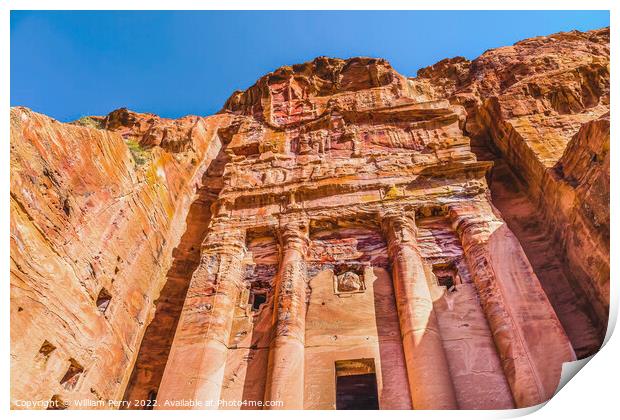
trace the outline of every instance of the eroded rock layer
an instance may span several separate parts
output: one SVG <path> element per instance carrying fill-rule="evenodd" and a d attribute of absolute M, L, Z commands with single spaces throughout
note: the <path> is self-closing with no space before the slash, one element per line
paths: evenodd
<path fill-rule="evenodd" d="M 530 200 L 539 211 L 539 216 L 550 228 L 549 234 L 554 238 L 569 282 L 579 298 L 588 301 L 582 308 L 589 312 L 601 341 L 606 329 L 609 307 L 609 153 L 609 27 L 584 33 L 576 31 L 525 40 L 511 46 L 488 51 L 472 62 L 462 59 L 445 60 L 420 72 L 414 83 L 430 86 L 434 96 L 449 97 L 451 101 L 465 106 L 468 114 L 466 132 L 492 147 L 507 163 L 523 184 Z"/>
<path fill-rule="evenodd" d="M 609 29 L 536 38 L 487 52 L 476 60 L 448 59 L 420 71 L 416 79 L 399 75 L 386 60 L 369 58 L 338 59 L 321 57 L 308 63 L 283 67 L 265 76 L 247 90 L 234 93 L 217 116 L 170 119 L 120 109 L 104 117 L 90 117 L 65 125 L 20 107 L 11 113 L 11 201 L 12 399 L 36 399 L 77 409 L 75 400 L 125 398 L 128 408 L 189 408 L 187 401 L 202 402 L 197 408 L 265 408 L 489 409 L 531 406 L 552 397 L 564 362 L 596 352 L 604 335 L 609 299 Z"/>
<path fill-rule="evenodd" d="M 186 228 L 185 219 L 203 175 L 219 150 L 217 128 L 227 120 L 225 116 L 193 119 L 190 140 L 191 152 L 171 153 L 160 148 L 147 149 L 133 137 L 133 132 L 119 134 L 112 130 L 98 129 L 100 123 L 95 119 L 83 119 L 80 124 L 64 124 L 23 108 L 14 108 L 11 112 L 11 373 L 13 406 L 16 400 L 56 401 L 60 407 L 80 399 L 103 401 L 122 399 L 146 327 L 153 317 L 154 305 L 166 280 L 171 261 L 186 258 L 179 255 L 183 250 L 173 251 Z M 200 224 L 188 226 L 188 230 L 200 229 Z"/>

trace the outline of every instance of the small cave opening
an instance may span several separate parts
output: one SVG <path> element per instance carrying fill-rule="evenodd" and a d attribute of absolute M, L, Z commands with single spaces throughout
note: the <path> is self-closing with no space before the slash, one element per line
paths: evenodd
<path fill-rule="evenodd" d="M 47 359 L 50 355 L 56 348 L 56 346 L 55 346 L 48 341 L 46 339 L 41 346 L 38 352 L 39 356 L 43 357 L 43 358 Z"/>
<path fill-rule="evenodd" d="M 258 311 L 263 304 L 266 303 L 267 299 L 267 293 L 265 292 L 252 292 L 251 296 L 250 297 L 252 308 L 253 311 Z"/>
<path fill-rule="evenodd" d="M 460 278 L 456 267 L 453 262 L 449 263 L 435 264 L 432 266 L 432 270 L 437 280 L 437 285 L 445 287 L 450 292 L 457 292 L 457 285 L 460 284 Z"/>
<path fill-rule="evenodd" d="M 454 281 L 454 279 L 452 275 L 449 275 L 445 276 L 438 276 L 438 282 L 440 286 L 445 286 L 448 290 L 452 291 L 455 286 Z"/>
<path fill-rule="evenodd" d="M 98 309 L 101 313 L 105 313 L 111 301 L 112 297 L 110 293 L 104 288 L 102 288 L 99 293 L 96 301 L 96 305 Z"/>
<path fill-rule="evenodd" d="M 70 366 L 61 380 L 60 383 L 66 390 L 73 390 L 76 386 L 78 382 L 84 371 L 84 369 L 74 358 L 69 358 Z"/>
<path fill-rule="evenodd" d="M 59 395 L 53 395 L 50 400 L 47 407 L 47 410 L 64 410 L 68 408 L 68 404 L 66 402 L 62 401 Z"/>

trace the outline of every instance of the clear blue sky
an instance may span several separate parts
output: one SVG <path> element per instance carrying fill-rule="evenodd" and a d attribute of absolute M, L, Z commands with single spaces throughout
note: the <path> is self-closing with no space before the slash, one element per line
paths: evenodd
<path fill-rule="evenodd" d="M 196 11 L 180 12 L 118 12 L 12 11 L 11 19 L 11 105 L 22 105 L 64 121 L 74 120 L 84 115 L 104 115 L 120 106 L 173 118 L 188 114 L 207 115 L 218 111 L 233 91 L 249 87 L 262 75 L 282 65 L 304 62 L 321 55 L 336 57 L 370 56 L 387 58 L 402 75 L 415 76 L 417 70 L 445 58 L 460 55 L 472 59 L 488 49 L 511 44 L 524 38 L 575 29 L 588 30 L 609 25 L 609 12 L 565 11 L 436 11 L 384 12 L 362 11 L 275 12 L 271 11 L 229 12 Z"/>

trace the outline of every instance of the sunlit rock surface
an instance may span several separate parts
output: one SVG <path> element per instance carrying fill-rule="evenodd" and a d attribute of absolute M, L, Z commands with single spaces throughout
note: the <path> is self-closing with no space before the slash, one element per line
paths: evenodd
<path fill-rule="evenodd" d="M 402 77 L 384 59 L 319 57 L 312 62 L 279 68 L 245 91 L 235 92 L 216 116 L 171 119 L 119 109 L 104 117 L 88 117 L 67 125 L 20 107 L 11 112 L 11 311 L 12 399 L 51 400 L 75 409 L 77 399 L 127 399 L 129 408 L 189 408 L 183 401 L 252 401 L 254 405 L 218 407 L 229 409 L 290 408 L 480 409 L 526 407 L 549 399 L 558 384 L 562 363 L 596 352 L 606 329 L 609 297 L 609 28 L 585 33 L 572 32 L 531 39 L 490 51 L 473 61 L 455 57 L 419 71 L 417 78 Z M 280 401 L 281 407 L 261 407 L 267 401 Z"/>
<path fill-rule="evenodd" d="M 48 400 L 55 394 L 64 403 L 66 398 L 104 400 L 122 397 L 146 327 L 153 318 L 154 307 L 165 281 L 172 259 L 187 251 L 175 247 L 186 230 L 197 229 L 185 225 L 185 219 L 196 193 L 196 186 L 218 152 L 217 127 L 227 119 L 217 116 L 199 120 L 193 127 L 190 143 L 193 150 L 183 153 L 171 153 L 159 148 L 146 149 L 129 136 L 127 140 L 115 132 L 79 125 L 61 123 L 22 107 L 11 110 L 11 333 L 12 399 Z M 82 371 L 73 382 L 61 382 L 70 369 L 72 359 Z M 93 121 L 82 120 L 82 124 L 91 125 Z"/>

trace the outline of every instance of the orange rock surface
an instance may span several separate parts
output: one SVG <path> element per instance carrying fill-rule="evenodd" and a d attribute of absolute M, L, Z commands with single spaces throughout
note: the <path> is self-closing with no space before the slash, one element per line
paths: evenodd
<path fill-rule="evenodd" d="M 417 78 L 402 77 L 383 59 L 364 58 L 339 59 L 320 57 L 311 62 L 279 68 L 245 91 L 234 92 L 218 115 L 173 120 L 125 110 L 64 124 L 20 107 L 11 110 L 11 375 L 13 408 L 22 408 L 20 400 L 48 401 L 62 408 L 79 408 L 79 400 L 103 401 L 97 408 L 330 409 L 334 408 L 475 409 L 527 407 L 548 400 L 557 387 L 563 362 L 592 354 L 600 347 L 607 323 L 609 300 L 609 28 L 595 31 L 556 34 L 489 51 L 473 61 L 455 57 L 419 71 Z M 106 403 L 110 398 L 127 401 L 118 407 Z"/>
<path fill-rule="evenodd" d="M 49 401 L 54 394 L 59 401 L 66 403 L 66 397 L 104 401 L 122 398 L 146 327 L 153 317 L 154 307 L 164 283 L 179 239 L 186 229 L 185 219 L 196 192 L 196 187 L 218 150 L 215 130 L 226 120 L 225 116 L 215 116 L 192 123 L 191 152 L 171 153 L 159 148 L 148 150 L 133 142 L 131 152 L 122 136 L 113 131 L 62 123 L 24 108 L 14 108 L 11 112 L 11 328 L 12 399 Z M 74 363 L 81 370 L 71 382 L 63 381 Z M 94 120 L 82 120 L 88 124 L 96 124 Z"/>

